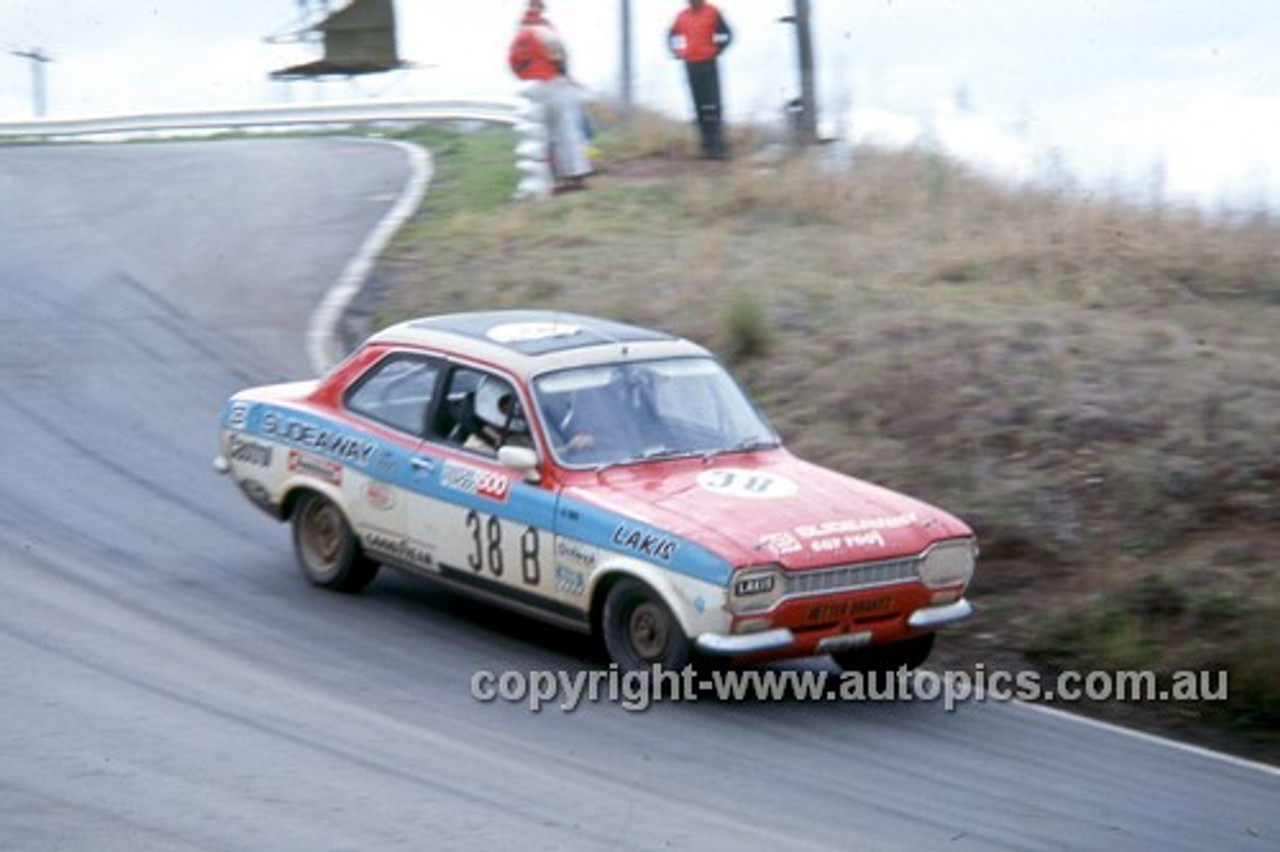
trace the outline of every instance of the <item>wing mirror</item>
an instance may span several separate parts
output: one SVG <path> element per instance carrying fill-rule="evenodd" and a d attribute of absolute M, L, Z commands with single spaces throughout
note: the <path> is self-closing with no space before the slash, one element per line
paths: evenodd
<path fill-rule="evenodd" d="M 534 449 L 527 447 L 506 445 L 499 448 L 498 453 L 498 461 L 504 467 L 517 472 L 521 474 L 525 482 L 536 483 L 540 480 L 538 454 Z"/>

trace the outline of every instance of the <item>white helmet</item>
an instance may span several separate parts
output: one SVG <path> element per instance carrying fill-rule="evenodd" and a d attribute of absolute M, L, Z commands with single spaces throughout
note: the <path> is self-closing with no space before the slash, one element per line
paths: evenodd
<path fill-rule="evenodd" d="M 515 396 L 512 388 L 506 382 L 491 376 L 484 376 L 476 387 L 474 402 L 474 413 L 482 421 L 499 429 L 507 429 L 513 425 L 513 410 L 515 403 Z"/>

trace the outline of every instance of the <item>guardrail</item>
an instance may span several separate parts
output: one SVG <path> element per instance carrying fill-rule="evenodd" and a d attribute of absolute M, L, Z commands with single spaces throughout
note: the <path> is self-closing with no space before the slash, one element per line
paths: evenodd
<path fill-rule="evenodd" d="M 156 113 L 65 119 L 0 122 L 0 140 L 13 142 L 82 139 L 172 132 L 238 130 L 272 127 L 375 124 L 380 123 L 438 121 L 475 121 L 511 125 L 517 134 L 516 156 L 520 179 L 515 195 L 519 198 L 542 198 L 550 194 L 551 181 L 547 161 L 547 139 L 538 106 L 522 98 L 505 101 L 467 101 L 443 100 L 378 101 L 296 104 L 203 111 Z"/>
<path fill-rule="evenodd" d="M 237 129 L 260 127 L 318 124 L 359 124 L 401 121 L 427 121 L 432 120 L 492 122 L 513 125 L 519 121 L 520 101 L 480 101 L 418 100 L 414 101 L 378 101 L 295 104 L 202 111 L 130 114 L 124 115 L 50 120 L 46 119 L 0 122 L 0 139 L 40 139 L 169 131 Z"/>

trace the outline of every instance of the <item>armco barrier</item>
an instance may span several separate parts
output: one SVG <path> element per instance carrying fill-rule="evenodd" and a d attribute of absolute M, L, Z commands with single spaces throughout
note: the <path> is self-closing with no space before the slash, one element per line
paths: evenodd
<path fill-rule="evenodd" d="M 127 137 L 141 135 L 299 126 L 350 125 L 402 122 L 439 121 L 475 121 L 511 125 L 518 136 L 515 151 L 520 178 L 516 198 L 544 198 L 550 194 L 551 182 L 546 154 L 547 142 L 545 126 L 541 123 L 540 107 L 524 98 L 505 101 L 464 101 L 442 100 L 341 102 L 313 104 L 297 104 L 204 111 L 153 113 L 67 119 L 47 119 L 0 122 L 0 141 L 14 142 Z"/>

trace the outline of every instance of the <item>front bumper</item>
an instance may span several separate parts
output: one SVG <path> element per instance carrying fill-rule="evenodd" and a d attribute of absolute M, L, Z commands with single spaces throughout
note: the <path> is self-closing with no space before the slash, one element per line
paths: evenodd
<path fill-rule="evenodd" d="M 698 636 L 695 643 L 699 651 L 710 656 L 726 657 L 767 656 L 798 656 L 827 653 L 875 644 L 874 631 L 849 631 L 839 628 L 815 635 L 809 631 L 802 640 L 789 627 L 778 627 L 760 632 L 743 634 L 720 634 L 706 633 Z M 929 632 L 967 618 L 974 611 L 967 599 L 962 598 L 950 604 L 916 609 L 904 620 L 909 632 Z M 787 650 L 794 650 L 795 654 L 786 654 Z"/>
<path fill-rule="evenodd" d="M 962 598 L 948 605 L 918 609 L 907 618 L 908 627 L 919 630 L 933 630 L 964 619 L 971 615 L 973 611 L 972 605 L 966 599 Z"/>
<path fill-rule="evenodd" d="M 796 638 L 789 628 L 777 628 L 756 633 L 735 635 L 713 634 L 702 634 L 697 637 L 696 645 L 699 650 L 709 655 L 730 657 L 766 653 L 782 650 L 794 644 Z"/>

